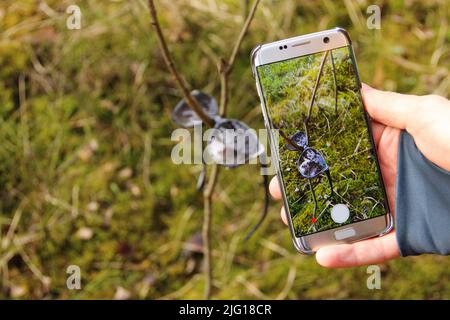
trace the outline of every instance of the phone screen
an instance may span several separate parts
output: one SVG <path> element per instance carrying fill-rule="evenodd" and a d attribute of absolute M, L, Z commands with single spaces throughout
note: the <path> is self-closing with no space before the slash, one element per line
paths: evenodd
<path fill-rule="evenodd" d="M 330 50 L 259 66 L 257 70 L 267 113 L 271 127 L 279 131 L 278 148 L 278 155 L 280 163 L 281 178 L 296 237 L 300 237 L 377 217 L 387 213 L 387 206 L 384 189 L 371 136 L 369 132 L 360 94 L 358 77 L 351 47 L 346 46 Z"/>

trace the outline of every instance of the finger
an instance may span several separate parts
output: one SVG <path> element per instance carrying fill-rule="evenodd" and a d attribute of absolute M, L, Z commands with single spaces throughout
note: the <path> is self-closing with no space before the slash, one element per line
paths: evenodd
<path fill-rule="evenodd" d="M 393 232 L 385 236 L 366 240 L 350 244 L 343 244 L 324 247 L 319 249 L 316 254 L 316 260 L 321 265 L 328 268 L 341 268 L 380 263 L 381 262 L 395 258 L 400 255 L 396 238 L 395 233 Z"/>
<path fill-rule="evenodd" d="M 364 105 L 367 111 L 372 118 L 381 123 L 389 126 L 401 129 L 407 129 L 414 127 L 418 114 L 420 99 L 416 96 L 378 90 L 371 87 L 363 83 L 361 91 Z"/>
<path fill-rule="evenodd" d="M 285 210 L 283 206 L 280 211 L 280 215 L 282 220 L 284 223 L 284 224 L 288 225 L 287 215 Z"/>
<path fill-rule="evenodd" d="M 271 181 L 269 185 L 269 191 L 273 198 L 278 200 L 281 199 L 281 191 L 279 186 L 278 177 L 276 176 L 274 176 Z"/>
<path fill-rule="evenodd" d="M 372 121 L 371 124 L 372 134 L 375 144 L 377 148 L 384 130 L 386 127 L 386 126 L 376 121 Z"/>

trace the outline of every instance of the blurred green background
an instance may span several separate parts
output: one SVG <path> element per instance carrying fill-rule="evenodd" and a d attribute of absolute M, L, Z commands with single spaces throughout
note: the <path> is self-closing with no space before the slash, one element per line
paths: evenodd
<path fill-rule="evenodd" d="M 145 1 L 63 1 L 1 0 L 0 8 L 0 298 L 202 298 L 204 281 L 201 271 L 201 255 L 191 252 L 186 243 L 196 241 L 202 222 L 202 197 L 195 189 L 196 178 L 201 168 L 195 165 L 174 165 L 169 157 L 173 144 L 169 136 L 176 127 L 170 119 L 171 111 L 180 97 L 163 63 L 150 22 Z M 300 256 L 292 246 L 288 231 L 279 218 L 280 203 L 272 203 L 268 219 L 251 240 L 243 243 L 246 231 L 256 222 L 263 202 L 263 191 L 256 166 L 243 166 L 233 170 L 223 170 L 213 198 L 213 262 L 215 298 L 268 298 L 291 299 L 331 298 L 450 298 L 450 261 L 447 257 L 427 256 L 400 259 L 382 265 L 382 290 L 368 290 L 366 267 L 330 271 L 317 265 L 313 257 Z M 263 127 L 257 95 L 249 64 L 249 53 L 256 44 L 338 26 L 346 28 L 352 37 L 362 80 L 379 88 L 417 94 L 437 93 L 448 97 L 450 92 L 449 1 L 333 1 L 329 0 L 289 1 L 263 0 L 240 52 L 231 80 L 229 116 L 244 120 L 256 129 Z M 215 58 L 230 55 L 235 38 L 241 27 L 247 1 L 192 0 L 156 1 L 164 31 L 178 67 L 192 87 L 219 96 L 219 86 Z M 366 7 L 378 3 L 382 12 L 381 30 L 368 30 Z M 82 290 L 68 290 L 66 269 L 70 264 L 81 267 Z M 68 30 L 66 7 L 77 4 L 82 11 L 81 30 Z"/>

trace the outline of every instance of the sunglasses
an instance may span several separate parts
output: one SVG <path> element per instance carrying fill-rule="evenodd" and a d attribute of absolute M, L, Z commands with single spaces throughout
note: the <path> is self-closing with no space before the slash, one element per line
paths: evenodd
<path fill-rule="evenodd" d="M 308 135 L 302 131 L 298 131 L 289 138 L 282 130 L 279 130 L 280 134 L 286 141 L 285 147 L 290 151 L 299 152 L 301 153 L 296 163 L 298 171 L 301 177 L 306 178 L 308 181 L 314 202 L 314 207 L 313 222 L 316 222 L 317 201 L 313 185 L 311 180 L 315 178 L 320 178 L 324 175 L 326 176 L 330 187 L 330 199 L 334 199 L 334 194 L 332 180 L 329 168 L 323 155 L 317 150 L 308 146 Z"/>

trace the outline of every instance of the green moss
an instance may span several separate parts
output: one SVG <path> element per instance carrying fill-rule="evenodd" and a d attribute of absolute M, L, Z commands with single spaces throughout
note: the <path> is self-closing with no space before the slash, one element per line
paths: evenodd
<path fill-rule="evenodd" d="M 169 116 L 179 97 L 158 50 L 146 10 L 139 1 L 111 2 L 76 1 L 82 11 L 82 30 L 68 30 L 65 26 L 65 3 L 55 0 L 45 1 L 57 14 L 51 18 L 38 8 L 39 1 L 2 0 L 0 26 L 3 35 L 0 46 L 0 237 L 4 238 L 14 215 L 23 212 L 14 237 L 29 239 L 23 248 L 40 273 L 51 278 L 50 288 L 46 288 L 12 246 L 0 249 L 0 258 L 12 256 L 8 263 L 8 283 L 4 282 L 4 267 L 0 269 L 0 298 L 10 298 L 8 288 L 19 285 L 25 289 L 23 298 L 113 298 L 118 285 L 128 290 L 133 298 L 202 298 L 204 282 L 201 273 L 201 261 L 195 257 L 196 268 L 189 273 L 189 258 L 183 252 L 183 243 L 202 228 L 202 195 L 195 191 L 195 181 L 200 169 L 197 165 L 174 165 L 169 157 L 173 143 L 169 136 L 175 127 Z M 296 276 L 285 297 L 292 299 L 317 298 L 449 298 L 449 260 L 431 256 L 403 259 L 387 263 L 382 280 L 382 290 L 367 290 L 365 268 L 327 270 L 317 265 L 313 257 L 300 257 L 293 247 L 287 229 L 279 219 L 279 203 L 272 203 L 268 218 L 259 231 L 246 243 L 241 239 L 257 219 L 263 202 L 261 179 L 255 166 L 246 166 L 231 170 L 222 170 L 214 200 L 213 229 L 215 296 L 222 298 L 276 298 L 285 286 L 291 266 L 296 269 Z M 381 31 L 354 27 L 346 8 L 336 2 L 317 0 L 293 5 L 290 1 L 264 2 L 244 42 L 231 77 L 229 116 L 247 121 L 254 128 L 263 128 L 258 99 L 249 64 L 248 54 L 256 44 L 315 31 L 340 25 L 348 28 L 354 41 L 359 70 L 364 80 L 381 88 L 419 94 L 433 92 L 448 95 L 448 54 L 438 54 L 450 41 L 441 24 L 447 18 L 448 4 L 434 5 L 424 1 L 411 4 L 397 0 L 383 10 Z M 166 6 L 164 2 L 157 3 L 166 35 L 176 63 L 192 87 L 219 96 L 219 84 L 214 56 L 227 56 L 243 22 L 236 17 L 241 13 L 240 2 L 230 0 L 230 6 L 219 11 L 201 11 L 185 1 Z M 82 291 L 72 291 L 66 288 L 66 267 L 72 264 L 81 266 Z M 84 240 L 77 235 L 78 229 L 86 227 L 93 231 L 92 238 Z M 423 66 L 416 69 L 399 61 L 399 57 Z M 148 278 L 154 279 L 148 290 L 142 290 Z M 123 177 L 120 172 L 125 168 L 131 169 L 131 175 Z M 356 7 L 364 17 L 365 6 Z M 351 102 L 356 97 L 342 93 Z"/>

